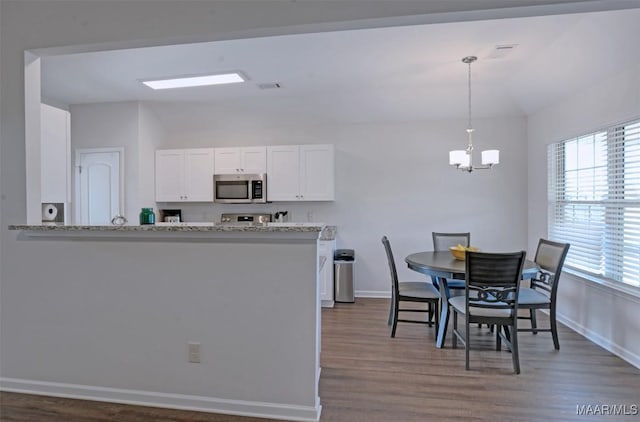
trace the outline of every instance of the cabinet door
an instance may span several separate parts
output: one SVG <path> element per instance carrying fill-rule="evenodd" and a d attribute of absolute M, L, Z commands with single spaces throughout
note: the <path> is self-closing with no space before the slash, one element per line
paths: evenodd
<path fill-rule="evenodd" d="M 322 302 L 322 306 L 329 307 L 333 306 L 334 298 L 334 266 L 333 255 L 335 247 L 335 241 L 318 241 L 318 256 L 324 256 L 326 260 L 319 276 L 319 282 L 320 298 Z"/>
<path fill-rule="evenodd" d="M 185 183 L 184 176 L 184 150 L 158 150 L 156 153 L 155 173 L 156 191 L 156 201 L 161 202 L 175 202 L 184 200 L 184 187 Z"/>
<path fill-rule="evenodd" d="M 266 147 L 245 147 L 240 149 L 241 160 L 241 168 L 244 173 L 249 173 L 253 174 L 266 173 L 267 164 L 266 163 Z"/>
<path fill-rule="evenodd" d="M 233 174 L 241 172 L 241 154 L 239 148 L 215 148 L 215 165 L 214 163 L 215 174 Z"/>
<path fill-rule="evenodd" d="M 300 148 L 300 199 L 307 201 L 326 201 L 335 199 L 334 186 L 334 149 L 333 145 L 302 145 Z"/>
<path fill-rule="evenodd" d="M 267 197 L 269 201 L 294 201 L 299 200 L 299 150 L 298 146 L 271 146 L 267 148 Z"/>
<path fill-rule="evenodd" d="M 184 201 L 193 202 L 206 202 L 213 201 L 213 185 L 214 163 L 214 148 L 201 148 L 199 149 L 189 149 L 185 150 L 185 176 Z"/>

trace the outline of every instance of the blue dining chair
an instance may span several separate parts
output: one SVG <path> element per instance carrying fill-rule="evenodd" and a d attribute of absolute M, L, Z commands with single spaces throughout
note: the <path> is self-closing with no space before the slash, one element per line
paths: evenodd
<path fill-rule="evenodd" d="M 528 319 L 531 323 L 531 328 L 518 328 L 518 331 L 523 331 L 535 333 L 542 332 L 551 332 L 555 350 L 560 350 L 556 318 L 556 304 L 557 292 L 561 271 L 570 246 L 570 244 L 555 242 L 540 238 L 534 260 L 539 269 L 537 275 L 530 280 L 530 287 L 520 289 L 518 300 L 519 309 L 529 309 L 529 316 L 520 316 L 519 319 Z M 537 327 L 536 309 L 549 309 L 549 316 L 550 328 L 541 328 Z"/>
<path fill-rule="evenodd" d="M 461 341 L 465 347 L 465 368 L 469 370 L 470 327 L 471 323 L 488 324 L 497 327 L 496 350 L 501 350 L 502 340 L 511 352 L 514 372 L 519 375 L 520 371 L 517 334 L 518 330 L 518 295 L 526 251 L 507 253 L 488 253 L 467 251 L 465 255 L 466 278 L 465 283 L 465 295 L 450 297 L 448 302 L 453 318 L 453 329 L 452 344 L 453 348 L 457 348 L 457 341 Z M 458 315 L 463 315 L 465 328 L 464 335 L 458 330 Z"/>
<path fill-rule="evenodd" d="M 386 235 L 381 238 L 386 253 L 391 277 L 392 291 L 392 295 L 389 319 L 388 324 L 392 324 L 391 337 L 395 337 L 395 334 L 398 322 L 427 324 L 431 327 L 433 318 L 435 315 L 435 331 L 437 335 L 439 325 L 438 312 L 438 305 L 440 301 L 440 295 L 437 289 L 427 281 L 407 281 L 399 282 L 394 258 L 389 241 Z M 428 317 L 427 321 L 412 320 L 406 319 L 399 319 L 399 312 L 415 312 L 428 313 Z M 428 309 L 404 308 L 400 308 L 400 302 L 414 302 L 427 303 Z"/>
<path fill-rule="evenodd" d="M 460 244 L 466 247 L 470 247 L 470 232 L 454 232 L 450 233 L 444 232 L 432 232 L 433 248 L 434 252 L 446 251 L 448 252 L 450 247 Z M 465 284 L 464 280 L 447 280 L 447 285 L 450 290 L 453 289 L 461 290 L 465 288 Z M 435 287 L 438 287 L 438 280 L 433 276 L 432 281 Z"/>

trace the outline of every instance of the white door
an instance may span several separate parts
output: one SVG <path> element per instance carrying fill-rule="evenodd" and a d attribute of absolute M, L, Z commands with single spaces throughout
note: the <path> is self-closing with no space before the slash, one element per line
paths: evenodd
<path fill-rule="evenodd" d="M 76 152 L 76 165 L 77 169 L 76 176 L 77 196 L 76 201 L 79 207 L 77 215 L 79 219 L 78 223 L 85 225 L 110 225 L 112 217 L 121 214 L 121 163 L 123 152 L 119 150 L 108 151 L 104 150 L 96 151 L 85 150 Z"/>

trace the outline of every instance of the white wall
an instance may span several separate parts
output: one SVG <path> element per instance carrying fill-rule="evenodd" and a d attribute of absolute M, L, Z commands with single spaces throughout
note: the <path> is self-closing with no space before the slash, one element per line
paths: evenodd
<path fill-rule="evenodd" d="M 22 343 L 6 342 L 5 333 L 28 336 L 31 325 L 37 326 L 41 321 L 29 319 L 30 313 L 15 312 L 16 308 L 5 306 L 16 300 L 22 310 L 35 309 L 42 316 L 66 311 L 55 302 L 39 294 L 35 281 L 47 278 L 46 271 L 24 273 L 31 263 L 47 256 L 46 250 L 17 240 L 15 233 L 7 231 L 6 225 L 24 223 L 27 215 L 25 149 L 24 52 L 29 49 L 82 45 L 85 51 L 105 47 L 160 44 L 177 39 L 185 41 L 208 40 L 304 31 L 305 24 L 334 23 L 334 27 L 348 27 L 342 22 L 365 17 L 371 18 L 426 12 L 432 2 L 342 2 L 329 5 L 318 2 L 280 2 L 268 1 L 249 3 L 228 2 L 212 5 L 206 2 L 158 2 L 150 8 L 148 2 L 83 2 L 67 1 L 45 2 L 1 1 L 0 6 L 0 108 L 0 191 L 1 197 L 0 314 L 0 373 L 18 377 L 31 374 L 31 362 L 19 358 Z M 464 142 L 466 122 L 460 122 L 410 125 L 399 134 L 392 127 L 380 128 L 380 133 L 357 127 L 343 127 L 319 139 L 309 138 L 303 127 L 289 134 L 291 143 L 336 143 L 338 151 L 338 180 L 353 176 L 359 186 L 369 192 L 377 186 L 388 187 L 397 174 L 414 177 L 412 184 L 425 194 L 420 198 L 400 192 L 393 195 L 388 202 L 377 200 L 375 196 L 361 196 L 358 201 L 345 202 L 346 187 L 338 191 L 335 214 L 346 216 L 334 221 L 343 228 L 338 240 L 365 253 L 378 260 L 361 269 L 362 279 L 372 279 L 370 289 L 385 288 L 387 272 L 379 240 L 382 231 L 390 236 L 399 258 L 414 249 L 429 248 L 429 232 L 435 228 L 456 229 L 469 225 L 478 245 L 488 248 L 519 248 L 527 240 L 521 228 L 510 234 L 511 227 L 523 227 L 526 221 L 524 151 L 514 152 L 518 144 L 525 141 L 525 123 L 516 121 L 477 122 L 478 146 L 498 147 L 504 151 L 501 166 L 491 172 L 469 175 L 453 172 L 446 164 L 446 151 L 454 146 L 459 149 Z M 45 332 L 29 346 L 32 353 L 42 346 L 49 351 L 52 343 L 59 340 L 55 332 Z M 72 348 L 65 347 L 55 350 L 70 362 L 87 358 Z M 381 143 L 405 143 L 423 153 L 406 155 Z M 391 156 L 408 164 L 394 166 L 395 173 L 381 173 Z M 100 259 L 87 248 L 83 270 L 90 274 L 93 259 Z M 270 144 L 283 137 L 283 131 L 265 133 L 264 142 Z M 474 14 L 455 15 L 439 16 L 439 20 L 473 19 Z M 447 208 L 443 200 L 445 193 L 453 194 L 459 202 Z M 327 208 L 319 205 L 317 220 L 331 218 Z M 87 287 L 80 277 L 65 281 L 80 289 Z M 140 307 L 139 314 L 152 313 L 156 310 L 149 302 Z M 85 314 L 76 305 L 72 320 L 81 322 Z M 402 205 L 400 220 L 390 211 L 391 204 Z M 105 366 L 95 377 L 109 377 L 113 367 Z M 381 231 L 358 240 L 353 232 L 361 232 Z M 109 259 L 116 259 L 122 253 L 103 248 Z M 117 362 L 127 361 L 128 350 L 116 353 Z M 389 157 L 380 153 L 362 154 L 362 148 L 388 152 Z M 349 163 L 357 163 L 364 175 L 353 173 Z M 501 11 L 482 13 L 487 18 L 505 15 Z M 55 375 L 38 374 L 39 379 L 56 381 Z M 507 204 L 517 210 L 506 215 L 503 211 Z M 104 333 L 103 342 L 119 340 Z M 86 293 L 95 300 L 99 292 L 93 290 Z M 347 205 L 354 206 L 355 214 L 347 214 Z M 163 328 L 152 321 L 151 326 L 161 332 Z M 424 232 L 424 243 L 415 237 Z M 454 145 L 445 144 L 445 139 L 455 140 Z M 491 221 L 486 226 L 479 223 L 480 219 Z M 168 365 L 170 370 L 181 371 L 176 366 Z M 55 262 L 63 268 L 68 262 Z M 464 191 L 478 194 L 469 197 Z M 490 138 L 482 141 L 485 132 Z"/>
<path fill-rule="evenodd" d="M 155 163 L 154 158 L 157 145 L 161 144 L 165 136 L 163 125 L 151 109 L 139 102 L 138 117 L 138 149 L 137 153 L 138 159 L 136 164 L 138 174 L 137 201 L 140 208 L 145 207 L 151 207 L 156 208 L 155 203 Z M 137 222 L 138 215 L 131 215 L 127 217 L 131 223 Z"/>
<path fill-rule="evenodd" d="M 41 202 L 59 202 L 66 203 L 69 199 L 69 173 L 71 166 L 69 160 L 69 112 L 46 104 L 41 104 L 41 198 Z"/>
<path fill-rule="evenodd" d="M 607 126 L 640 117 L 640 64 L 619 74 L 611 76 L 561 102 L 530 116 L 528 126 L 528 159 L 529 163 L 528 188 L 529 223 L 528 228 L 529 250 L 534 251 L 539 238 L 547 236 L 546 155 L 546 145 L 600 129 Z M 640 368 L 640 326 L 635 323 L 640 305 L 640 291 L 631 289 L 629 293 L 565 273 L 562 277 L 558 295 L 558 318 L 593 341 L 614 352 Z"/>
<path fill-rule="evenodd" d="M 137 217 L 140 210 L 138 186 L 139 174 L 139 107 L 137 102 L 127 102 L 125 103 L 113 103 L 78 105 L 70 105 L 71 121 L 71 147 L 73 168 L 76 169 L 75 154 L 77 149 L 116 147 L 124 147 L 124 172 L 125 176 L 124 191 L 124 208 L 121 204 L 125 216 L 136 216 L 132 221 L 137 221 Z M 73 184 L 75 192 L 75 179 Z"/>
<path fill-rule="evenodd" d="M 239 146 L 262 145 L 331 143 L 336 146 L 336 202 L 298 203 L 277 203 L 250 206 L 226 205 L 159 204 L 159 208 L 182 208 L 185 221 L 218 221 L 220 212 L 274 212 L 278 210 L 289 210 L 292 221 L 319 221 L 338 226 L 337 247 L 356 249 L 357 260 L 355 287 L 358 295 L 386 295 L 391 290 L 386 258 L 380 240 L 384 234 L 390 238 L 397 259 L 400 277 L 418 279 L 422 276 L 407 269 L 402 260 L 409 253 L 432 248 L 431 231 L 471 231 L 472 243 L 486 250 L 518 250 L 526 248 L 526 122 L 524 118 L 505 118 L 475 121 L 477 158 L 481 149 L 500 148 L 502 164 L 489 171 L 479 171 L 469 174 L 454 170 L 448 164 L 448 150 L 466 147 L 466 122 L 462 120 L 347 125 L 285 126 L 286 122 L 276 122 L 270 127 L 232 128 L 216 132 L 168 134 L 161 148 Z"/>

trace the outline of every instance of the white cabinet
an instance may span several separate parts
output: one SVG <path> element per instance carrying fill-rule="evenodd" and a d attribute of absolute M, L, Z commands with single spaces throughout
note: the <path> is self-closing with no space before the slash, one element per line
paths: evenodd
<path fill-rule="evenodd" d="M 269 201 L 329 201 L 334 200 L 334 145 L 322 144 L 320 145 L 309 145 L 273 146 L 267 147 L 267 195 Z"/>
<path fill-rule="evenodd" d="M 199 148 L 195 149 L 184 149 L 162 150 L 156 151 L 156 201 L 161 202 L 213 202 L 213 194 L 214 154 L 214 148 Z"/>
<path fill-rule="evenodd" d="M 324 258 L 324 264 L 318 275 L 318 279 L 321 303 L 323 307 L 334 307 L 334 260 L 333 260 L 336 241 L 334 240 L 318 240 L 318 256 L 319 262 L 323 256 Z"/>
<path fill-rule="evenodd" d="M 244 173 L 253 174 L 266 172 L 266 147 L 241 147 L 237 148 L 215 148 L 215 174 L 229 174 Z"/>

